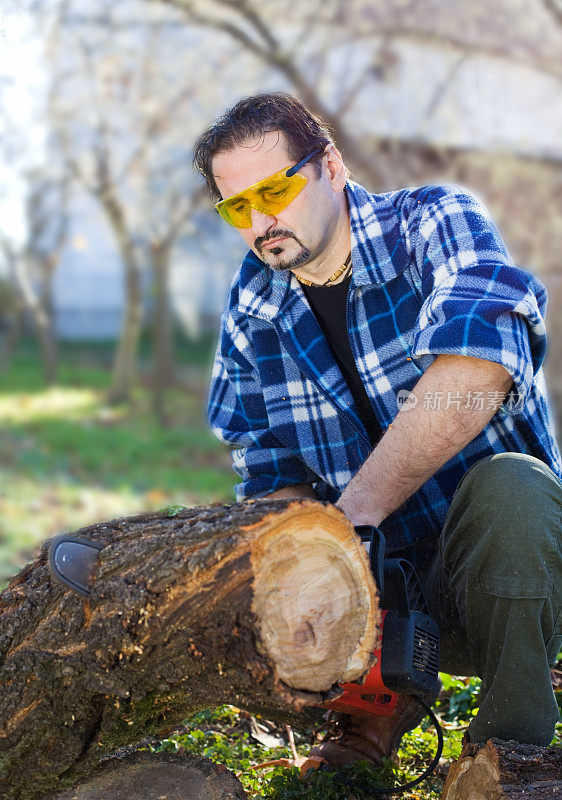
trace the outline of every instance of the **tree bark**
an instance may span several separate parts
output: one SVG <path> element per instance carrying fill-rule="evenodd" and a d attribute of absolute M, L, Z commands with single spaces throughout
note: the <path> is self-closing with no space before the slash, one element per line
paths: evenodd
<path fill-rule="evenodd" d="M 562 797 L 562 747 L 541 748 L 512 741 L 503 741 L 491 738 L 485 745 L 469 743 L 465 745 L 457 762 L 450 767 L 441 800 L 551 800 Z"/>
<path fill-rule="evenodd" d="M 337 684 L 359 681 L 371 670 L 378 641 L 379 604 L 365 551 L 347 518 L 332 505 L 310 500 L 267 500 L 185 509 L 176 514 L 155 513 L 90 526 L 78 534 L 103 545 L 87 600 L 51 579 L 46 542 L 37 561 L 27 566 L 0 596 L 0 796 L 6 800 L 31 800 L 75 785 L 79 777 L 92 773 L 100 757 L 124 745 L 171 730 L 196 711 L 226 702 L 296 726 L 319 720 L 320 711 L 309 708 L 342 693 Z"/>

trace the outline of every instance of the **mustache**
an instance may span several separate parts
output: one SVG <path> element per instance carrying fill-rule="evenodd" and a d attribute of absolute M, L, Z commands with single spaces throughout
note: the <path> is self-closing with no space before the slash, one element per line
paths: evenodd
<path fill-rule="evenodd" d="M 262 237 L 257 237 L 255 240 L 254 245 L 257 250 L 261 250 L 262 245 L 268 241 L 281 238 L 293 238 L 297 243 L 301 244 L 298 239 L 292 231 L 281 229 L 277 229 L 279 230 L 272 231 Z"/>

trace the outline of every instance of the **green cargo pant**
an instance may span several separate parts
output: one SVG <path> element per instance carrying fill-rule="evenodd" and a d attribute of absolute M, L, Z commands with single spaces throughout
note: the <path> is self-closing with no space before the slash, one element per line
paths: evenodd
<path fill-rule="evenodd" d="M 440 549 L 432 564 L 421 575 L 431 614 L 438 623 L 441 634 L 441 670 L 451 674 L 479 676 L 482 680 L 479 712 L 468 727 L 470 741 L 484 741 L 492 736 L 545 746 L 551 742 L 558 711 L 550 679 L 550 667 L 555 661 L 562 642 L 561 629 L 562 572 L 561 563 L 562 482 L 544 463 L 528 455 L 504 453 L 485 458 L 473 465 L 460 482 L 453 497 L 440 538 Z"/>

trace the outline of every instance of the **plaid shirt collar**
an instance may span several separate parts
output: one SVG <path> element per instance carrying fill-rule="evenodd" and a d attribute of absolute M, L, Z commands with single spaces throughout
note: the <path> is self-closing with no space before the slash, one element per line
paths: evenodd
<path fill-rule="evenodd" d="M 381 285 L 394 278 L 404 271 L 409 261 L 409 254 L 405 249 L 404 241 L 400 234 L 396 213 L 389 206 L 386 195 L 371 195 L 359 184 L 348 181 L 345 188 L 349 208 L 352 262 L 353 268 L 351 284 L 356 287 L 364 285 Z M 265 263 L 250 250 L 245 257 L 240 274 L 239 310 L 243 313 L 271 321 L 277 316 L 299 286 L 297 279 L 290 271 L 275 271 L 265 267 Z M 395 241 L 389 241 L 389 234 L 383 235 L 379 216 L 383 212 L 385 216 L 385 227 L 395 231 Z M 389 211 L 395 215 L 395 225 L 389 224 L 388 217 Z"/>

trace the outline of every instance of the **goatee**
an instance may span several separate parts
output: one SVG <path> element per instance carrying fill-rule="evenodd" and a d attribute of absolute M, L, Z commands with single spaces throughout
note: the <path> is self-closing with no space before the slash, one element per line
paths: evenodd
<path fill-rule="evenodd" d="M 287 261 L 280 261 L 274 264 L 267 264 L 273 271 L 284 271 L 291 270 L 307 262 L 311 255 L 309 249 L 302 245 L 299 253 L 291 259 Z M 278 252 L 282 252 L 280 248 Z"/>
<path fill-rule="evenodd" d="M 311 254 L 308 248 L 291 231 L 285 230 L 278 230 L 270 232 L 267 236 L 257 238 L 254 243 L 255 246 L 262 258 L 273 271 L 285 271 L 293 269 L 303 264 L 309 259 Z M 263 257 L 263 252 L 262 245 L 267 242 L 279 238 L 292 238 L 300 247 L 299 253 L 287 260 L 281 260 L 276 263 L 272 264 L 266 261 Z M 269 252 L 276 257 L 283 252 L 284 247 L 273 247 Z"/>

